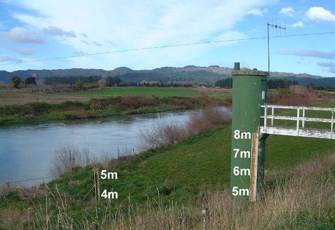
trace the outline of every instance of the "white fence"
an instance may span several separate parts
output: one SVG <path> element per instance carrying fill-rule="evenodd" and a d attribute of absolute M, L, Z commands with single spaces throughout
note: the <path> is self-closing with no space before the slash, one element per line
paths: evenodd
<path fill-rule="evenodd" d="M 309 137 L 331 139 L 335 139 L 334 130 L 334 116 L 335 108 L 304 107 L 300 106 L 292 106 L 270 105 L 263 105 L 260 107 L 264 108 L 264 113 L 261 117 L 263 120 L 263 126 L 260 127 L 260 133 L 267 134 L 294 136 Z M 329 112 L 329 118 L 324 118 L 306 117 L 306 111 L 320 111 Z M 317 129 L 305 128 L 306 122 L 321 123 L 329 123 L 329 129 Z M 285 127 L 275 127 L 274 124 L 275 120 L 295 121 L 296 127 L 289 128 Z M 296 116 L 275 115 L 276 111 L 277 112 L 281 110 L 291 110 L 295 111 Z"/>

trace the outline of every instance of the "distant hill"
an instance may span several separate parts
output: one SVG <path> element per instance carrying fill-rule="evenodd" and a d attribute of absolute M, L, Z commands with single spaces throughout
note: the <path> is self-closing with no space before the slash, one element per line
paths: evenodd
<path fill-rule="evenodd" d="M 113 77 L 118 76 L 124 82 L 133 83 L 137 83 L 144 80 L 151 81 L 174 82 L 180 83 L 203 84 L 213 85 L 218 80 L 231 77 L 233 69 L 219 66 L 211 66 L 205 67 L 189 65 L 184 67 L 165 67 L 148 70 L 135 70 L 125 67 L 120 67 L 113 70 L 93 69 L 71 68 L 73 69 L 42 70 L 22 70 L 10 72 L 6 71 L 0 71 L 0 81 L 8 83 L 13 75 L 17 75 L 24 79 L 31 76 L 36 76 L 40 80 L 50 77 L 61 77 L 78 76 L 82 77 L 99 76 L 104 78 L 109 76 Z M 325 87 L 335 87 L 335 78 L 328 78 L 302 73 L 304 74 L 298 74 L 282 72 L 271 72 L 271 78 L 283 78 L 297 81 L 303 85 L 308 85 L 312 84 L 316 86 Z"/>
<path fill-rule="evenodd" d="M 113 77 L 117 76 L 121 78 L 122 81 L 136 83 L 146 80 L 151 81 L 161 81 L 166 82 L 170 81 L 187 83 L 212 84 L 218 80 L 231 75 L 231 69 L 215 66 L 205 67 L 187 66 L 182 68 L 170 67 L 165 67 L 148 70 L 135 70 L 125 67 L 120 67 L 113 70 L 93 69 L 83 69 L 79 68 L 50 70 L 22 70 L 10 72 L 4 71 L 0 71 L 0 81 L 5 82 L 10 82 L 11 76 L 16 75 L 24 79 L 31 76 L 37 76 L 41 80 L 50 77 L 60 77 L 79 76 L 83 77 L 96 76 L 106 77 L 110 76 Z"/>

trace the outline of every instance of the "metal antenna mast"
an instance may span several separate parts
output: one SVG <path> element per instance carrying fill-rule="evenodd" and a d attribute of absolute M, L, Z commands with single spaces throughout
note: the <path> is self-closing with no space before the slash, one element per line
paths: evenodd
<path fill-rule="evenodd" d="M 286 29 L 286 27 L 275 24 L 267 23 L 267 37 L 268 59 L 268 74 L 270 77 L 270 27 L 277 29 L 287 30 Z"/>

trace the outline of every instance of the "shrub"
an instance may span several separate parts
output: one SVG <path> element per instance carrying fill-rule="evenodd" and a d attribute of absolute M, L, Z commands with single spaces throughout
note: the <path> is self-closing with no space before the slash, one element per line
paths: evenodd
<path fill-rule="evenodd" d="M 216 126 L 230 121 L 230 115 L 221 110 L 219 107 L 212 107 L 208 106 L 210 107 L 206 107 L 198 114 L 193 114 L 190 118 L 186 125 L 186 129 L 189 137 L 190 136 L 195 135 L 207 130 Z"/>
<path fill-rule="evenodd" d="M 121 97 L 106 97 L 108 98 L 96 99 L 91 99 L 89 103 L 89 105 L 90 109 L 94 111 L 103 110 L 107 108 L 109 106 L 119 104 L 120 98 Z"/>
<path fill-rule="evenodd" d="M 26 86 L 29 85 L 36 85 L 36 78 L 34 77 L 30 77 L 26 78 L 24 82 Z"/>
<path fill-rule="evenodd" d="M 83 82 L 79 79 L 78 79 L 75 84 L 74 88 L 78 90 L 80 90 L 84 88 L 84 86 Z"/>
<path fill-rule="evenodd" d="M 96 117 L 96 116 L 89 114 L 86 110 L 82 109 L 76 109 L 78 110 L 69 111 L 65 113 L 65 119 L 69 120 L 80 119 L 92 118 Z"/>
<path fill-rule="evenodd" d="M 63 147 L 56 151 L 56 156 L 55 156 L 53 168 L 51 170 L 52 175 L 56 177 L 63 175 L 65 172 L 70 171 L 74 168 L 78 166 L 88 165 L 91 161 L 89 155 L 89 151 L 87 150 L 80 151 L 79 149 L 72 148 L 68 146 L 67 147 Z"/>
<path fill-rule="evenodd" d="M 288 89 L 280 89 L 276 91 L 270 91 L 268 98 L 269 103 L 276 103 L 276 104 L 293 106 L 302 105 L 310 105 L 316 102 L 317 98 L 317 96 L 313 89 L 302 86 L 292 86 Z"/>
<path fill-rule="evenodd" d="M 13 76 L 11 79 L 12 83 L 14 88 L 19 88 L 19 84 L 20 85 L 22 81 L 20 77 L 16 76 Z"/>
<path fill-rule="evenodd" d="M 155 97 L 136 96 L 125 96 L 120 98 L 120 106 L 136 109 L 140 107 L 150 106 L 154 106 L 159 104 L 159 99 Z"/>
<path fill-rule="evenodd" d="M 192 114 L 189 119 L 184 126 L 169 125 L 161 126 L 154 128 L 151 132 L 142 134 L 144 141 L 144 148 L 156 148 L 161 146 L 174 144 L 178 143 L 187 138 L 205 131 L 221 124 L 228 122 L 230 119 L 230 114 L 226 113 L 217 107 L 207 107 L 200 111 L 202 112 Z"/>
<path fill-rule="evenodd" d="M 97 81 L 97 87 L 100 88 L 104 88 L 106 85 L 106 80 L 104 79 L 99 79 L 101 80 Z"/>
<path fill-rule="evenodd" d="M 86 109 L 87 105 L 86 103 L 77 102 L 73 101 L 66 101 L 64 102 L 63 102 L 59 104 L 53 105 L 52 108 L 58 110 L 74 110 L 84 108 Z"/>
<path fill-rule="evenodd" d="M 20 115 L 29 115 L 33 116 L 43 114 L 48 112 L 51 107 L 51 105 L 47 103 L 30 103 L 25 105 L 19 106 L 17 106 L 15 110 L 16 110 L 16 114 L 17 113 Z"/>
<path fill-rule="evenodd" d="M 142 135 L 144 139 L 145 144 L 144 148 L 157 148 L 161 146 L 173 144 L 175 144 L 183 140 L 187 137 L 186 129 L 183 127 L 179 127 L 175 125 L 167 125 L 163 126 L 159 126 L 153 129 L 151 132 L 147 133 L 143 133 Z"/>

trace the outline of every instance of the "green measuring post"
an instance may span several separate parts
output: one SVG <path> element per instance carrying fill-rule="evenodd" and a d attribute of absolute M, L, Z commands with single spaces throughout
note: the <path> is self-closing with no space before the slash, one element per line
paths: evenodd
<path fill-rule="evenodd" d="M 265 72 L 254 70 L 239 70 L 239 63 L 235 63 L 235 69 L 233 73 L 232 104 L 232 144 L 231 167 L 231 196 L 238 201 L 255 201 L 256 199 L 257 190 L 263 182 L 264 168 L 264 163 L 265 137 L 262 137 L 259 133 L 259 128 L 262 122 L 261 115 L 263 110 L 260 105 L 265 104 L 266 96 L 266 80 L 267 73 Z"/>

